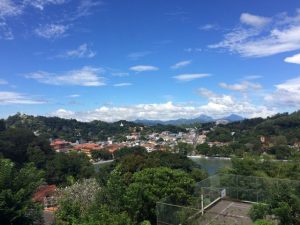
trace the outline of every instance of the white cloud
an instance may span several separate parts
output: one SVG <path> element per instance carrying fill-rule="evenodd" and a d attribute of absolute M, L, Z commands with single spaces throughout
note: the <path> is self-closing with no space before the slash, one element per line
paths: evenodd
<path fill-rule="evenodd" d="M 82 17 L 88 16 L 92 14 L 92 10 L 100 5 L 103 5 L 103 2 L 100 0 L 82 0 L 77 8 L 76 12 L 74 16 L 75 17 L 71 19 L 74 20 L 78 19 Z"/>
<path fill-rule="evenodd" d="M 64 54 L 60 55 L 60 57 L 71 58 L 93 58 L 96 54 L 97 53 L 93 51 L 87 46 L 89 45 L 85 43 L 81 45 L 76 49 L 70 50 L 65 52 Z"/>
<path fill-rule="evenodd" d="M 285 62 L 290 63 L 300 64 L 300 54 L 297 54 L 290 57 L 286 57 L 284 60 Z"/>
<path fill-rule="evenodd" d="M 72 94 L 70 95 L 66 96 L 69 98 L 77 98 L 81 96 L 78 94 Z"/>
<path fill-rule="evenodd" d="M 300 11 L 298 10 L 295 17 L 289 17 L 285 14 L 280 16 L 276 15 L 268 27 L 263 27 L 255 26 L 247 27 L 239 26 L 235 28 L 224 36 L 224 40 L 218 43 L 213 45 L 209 45 L 210 48 L 223 48 L 228 50 L 231 52 L 237 53 L 244 57 L 263 57 L 296 50 L 300 49 Z M 253 25 L 256 23 L 259 24 L 259 22 L 252 21 Z M 250 20 L 248 17 L 248 23 Z M 244 22 L 246 21 L 244 18 Z"/>
<path fill-rule="evenodd" d="M 272 103 L 272 104 L 277 105 L 289 107 L 296 107 L 296 108 L 300 107 L 300 77 L 296 77 L 296 78 L 288 80 L 280 84 L 276 85 L 275 84 L 276 90 L 271 94 L 266 95 L 265 100 Z"/>
<path fill-rule="evenodd" d="M 83 121 L 101 120 L 103 121 L 112 122 L 122 120 L 126 120 L 133 121 L 139 119 L 164 120 L 169 120 L 181 118 L 194 118 L 202 114 L 209 115 L 215 117 L 219 117 L 234 113 L 249 117 L 257 117 L 261 116 L 264 117 L 272 115 L 276 113 L 275 111 L 269 109 L 264 106 L 260 106 L 254 105 L 248 102 L 238 101 L 231 96 L 223 95 L 214 95 L 214 97 L 210 97 L 207 104 L 202 105 L 182 104 L 176 104 L 172 102 L 147 104 L 141 104 L 125 106 L 104 106 L 90 111 L 78 112 L 71 111 L 64 109 L 60 109 L 50 114 L 52 116 L 56 116 L 64 118 L 74 118 Z"/>
<path fill-rule="evenodd" d="M 111 74 L 112 76 L 121 77 L 129 76 L 129 73 L 125 72 L 112 72 Z"/>
<path fill-rule="evenodd" d="M 63 118 L 71 119 L 72 117 L 72 119 L 76 117 L 74 117 L 75 115 L 75 113 L 69 110 L 63 109 L 58 109 L 55 113 L 49 114 L 52 116 L 57 116 Z"/>
<path fill-rule="evenodd" d="M 272 19 L 265 17 L 259 16 L 248 13 L 242 13 L 240 17 L 240 22 L 251 26 L 259 27 L 264 26 L 272 21 L 270 20 Z"/>
<path fill-rule="evenodd" d="M 262 76 L 260 75 L 248 75 L 250 76 L 246 76 L 245 75 L 244 80 L 254 80 L 262 78 Z"/>
<path fill-rule="evenodd" d="M 201 78 L 208 77 L 211 75 L 209 74 L 204 74 L 206 73 L 200 74 L 196 73 L 194 74 L 182 74 L 172 77 L 175 79 L 181 81 L 190 81 Z"/>
<path fill-rule="evenodd" d="M 219 84 L 219 86 L 225 89 L 232 90 L 232 91 L 236 91 L 245 92 L 251 90 L 257 90 L 262 88 L 262 86 L 261 85 L 257 83 L 253 83 L 248 81 L 243 81 L 242 83 L 230 84 L 225 83 L 223 82 Z"/>
<path fill-rule="evenodd" d="M 9 83 L 5 80 L 3 79 L 0 79 L 0 85 L 5 85 Z"/>
<path fill-rule="evenodd" d="M 186 66 L 190 64 L 191 64 L 191 60 L 184 60 L 186 61 L 182 61 L 178 62 L 170 67 L 172 68 L 170 69 L 178 69 Z"/>
<path fill-rule="evenodd" d="M 133 84 L 131 83 L 119 83 L 112 85 L 115 87 L 121 87 L 130 86 Z"/>
<path fill-rule="evenodd" d="M 39 36 L 48 39 L 54 39 L 66 36 L 66 33 L 68 29 L 68 26 L 60 24 L 48 24 L 44 26 L 40 26 L 40 27 L 35 29 L 35 34 Z"/>
<path fill-rule="evenodd" d="M 215 24 L 206 24 L 200 27 L 199 28 L 199 29 L 204 31 L 217 30 L 218 28 L 219 27 Z"/>
<path fill-rule="evenodd" d="M 217 115 L 221 116 L 230 114 L 232 113 L 241 115 L 247 117 L 251 118 L 258 117 L 266 117 L 274 114 L 278 111 L 272 108 L 271 109 L 266 106 L 262 105 L 256 105 L 244 100 L 245 99 L 240 100 L 233 97 L 233 96 L 221 94 L 217 94 L 209 90 L 201 87 L 198 91 L 199 95 L 207 98 L 208 102 L 207 104 L 200 107 L 203 114 L 212 115 Z"/>
<path fill-rule="evenodd" d="M 30 5 L 41 10 L 44 10 L 45 6 L 48 5 L 58 5 L 63 4 L 67 2 L 67 0 L 25 0 L 24 3 L 26 5 Z"/>
<path fill-rule="evenodd" d="M 3 18 L 10 17 L 19 15 L 23 13 L 23 7 L 14 3 L 12 0 L 1 0 L 0 3 L 0 18 Z"/>
<path fill-rule="evenodd" d="M 105 85 L 105 80 L 104 78 L 100 76 L 103 71 L 104 73 L 104 69 L 86 66 L 81 69 L 69 71 L 62 74 L 55 74 L 42 71 L 40 71 L 32 73 L 25 75 L 26 78 L 31 79 L 37 80 L 38 82 L 53 85 L 62 85 L 83 86 L 101 86 Z"/>
<path fill-rule="evenodd" d="M 151 51 L 142 51 L 140 52 L 135 52 L 128 54 L 128 55 L 127 57 L 132 60 L 138 60 L 152 53 Z"/>
<path fill-rule="evenodd" d="M 196 52 L 200 52 L 203 50 L 200 48 L 185 48 L 184 51 L 190 53 L 194 53 L 192 52 L 198 53 Z"/>
<path fill-rule="evenodd" d="M 153 71 L 155 71 L 159 70 L 159 68 L 154 66 L 146 65 L 136 65 L 138 66 L 133 66 L 129 68 L 131 70 L 137 72 Z"/>
<path fill-rule="evenodd" d="M 41 104 L 46 103 L 45 101 L 41 100 L 36 100 L 24 94 L 15 92 L 0 92 L 0 105 L 18 104 Z"/>

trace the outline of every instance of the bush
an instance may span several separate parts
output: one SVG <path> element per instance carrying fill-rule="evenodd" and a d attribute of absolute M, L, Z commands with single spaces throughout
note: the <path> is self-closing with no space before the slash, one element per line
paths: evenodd
<path fill-rule="evenodd" d="M 249 214 L 251 219 L 254 221 L 258 220 L 259 219 L 264 219 L 268 213 L 269 209 L 269 206 L 265 204 L 257 203 L 259 204 L 254 204 L 250 210 Z"/>
<path fill-rule="evenodd" d="M 259 220 L 255 221 L 256 222 L 252 225 L 274 225 L 276 224 L 272 222 L 267 220 Z"/>

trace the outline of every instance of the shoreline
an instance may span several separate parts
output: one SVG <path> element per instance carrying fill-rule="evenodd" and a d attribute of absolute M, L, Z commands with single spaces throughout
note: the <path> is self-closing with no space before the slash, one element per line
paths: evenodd
<path fill-rule="evenodd" d="M 195 159 L 202 159 L 200 158 L 208 159 L 212 159 L 227 160 L 231 160 L 231 158 L 229 157 L 222 157 L 208 156 L 200 155 L 196 155 L 194 156 L 187 156 L 188 158 Z"/>

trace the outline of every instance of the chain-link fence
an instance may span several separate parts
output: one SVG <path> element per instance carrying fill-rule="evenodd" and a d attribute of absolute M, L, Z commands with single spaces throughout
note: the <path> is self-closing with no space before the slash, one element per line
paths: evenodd
<path fill-rule="evenodd" d="M 195 195 L 192 199 L 191 204 L 187 206 L 182 206 L 176 205 L 171 202 L 163 200 L 157 203 L 157 225 L 204 225 L 235 224 L 250 225 L 252 222 L 248 214 L 253 203 L 268 203 L 270 200 L 279 195 L 284 195 L 287 189 L 294 194 L 300 196 L 300 181 L 284 179 L 278 179 L 263 177 L 245 176 L 229 174 L 217 174 L 206 179 L 198 183 L 195 191 Z"/>

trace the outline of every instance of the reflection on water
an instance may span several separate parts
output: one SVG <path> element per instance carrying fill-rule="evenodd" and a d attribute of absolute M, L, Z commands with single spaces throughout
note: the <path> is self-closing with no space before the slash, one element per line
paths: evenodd
<path fill-rule="evenodd" d="M 211 175 L 215 174 L 220 168 L 229 167 L 231 166 L 231 160 L 219 158 L 191 158 L 193 161 L 200 165 L 201 165 L 202 168 L 207 170 L 208 174 Z"/>

